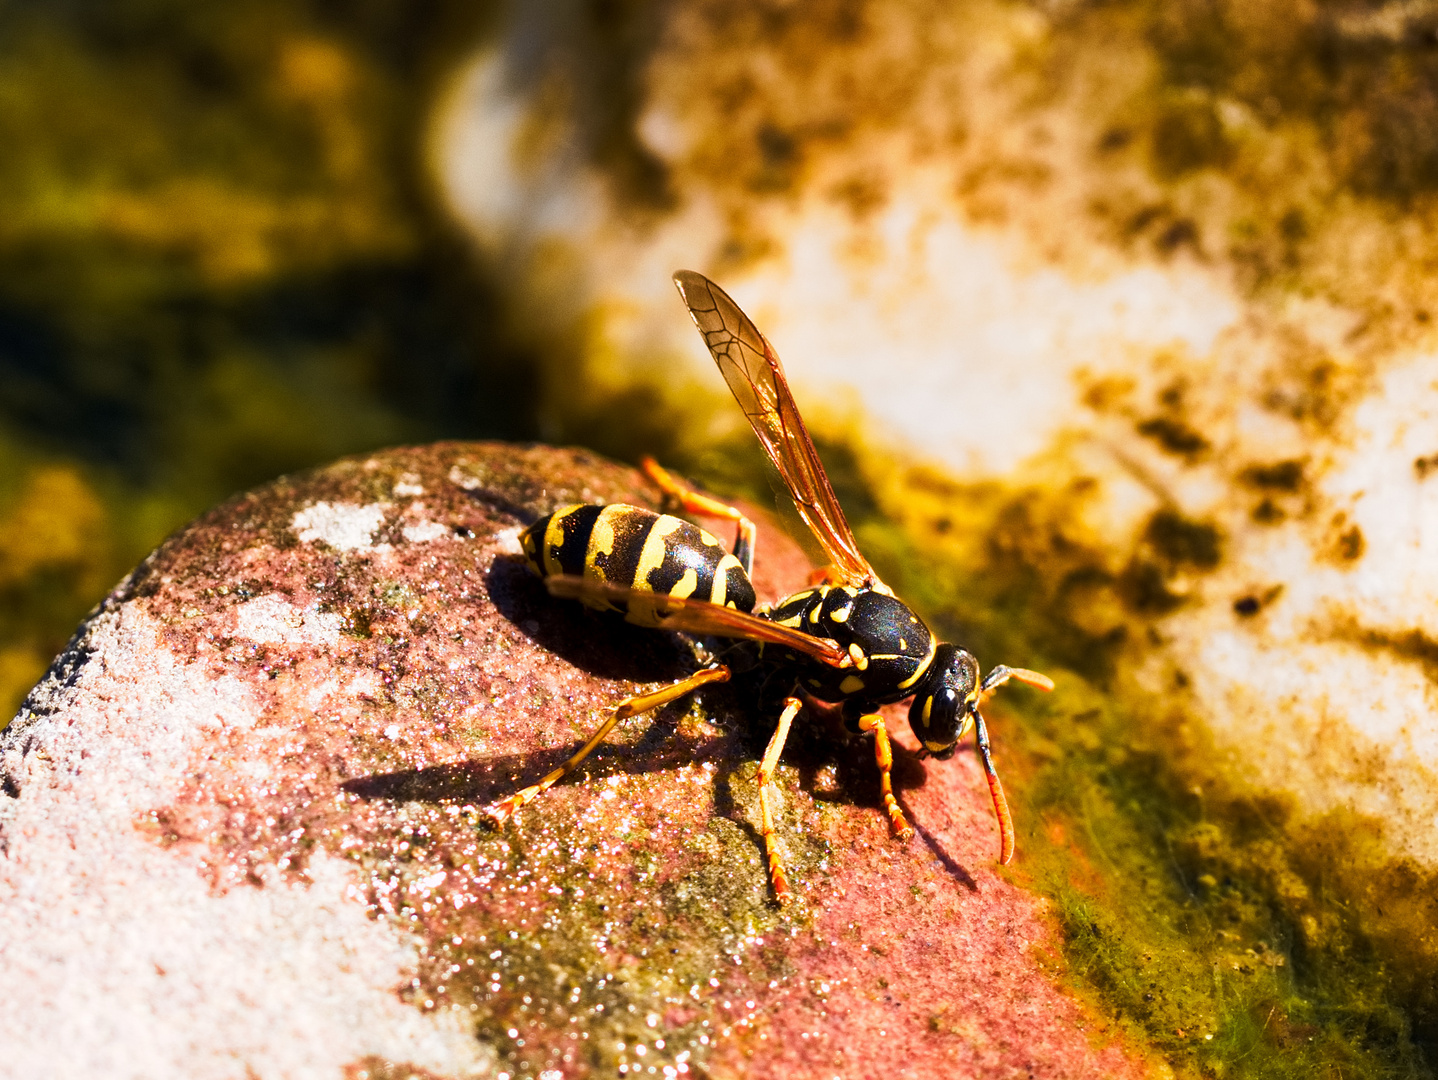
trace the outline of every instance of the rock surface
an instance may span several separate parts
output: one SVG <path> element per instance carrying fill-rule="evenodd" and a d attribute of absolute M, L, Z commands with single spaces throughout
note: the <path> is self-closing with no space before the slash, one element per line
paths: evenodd
<path fill-rule="evenodd" d="M 1049 980 L 1052 932 L 1038 903 L 994 873 L 996 834 L 982 777 L 970 756 L 921 764 L 901 722 L 895 785 L 919 835 L 906 847 L 888 838 L 870 747 L 821 716 L 800 721 L 780 770 L 781 834 L 799 901 L 783 912 L 771 906 L 758 838 L 754 765 L 770 726 L 729 686 L 624 723 L 574 780 L 556 787 L 496 832 L 476 809 L 539 777 L 587 737 L 609 703 L 692 668 L 694 645 L 553 600 L 516 559 L 518 530 L 536 515 L 568 501 L 654 502 L 636 474 L 575 451 L 444 443 L 349 460 L 236 497 L 169 540 L 100 606 L 0 738 L 0 963 L 7 991 L 0 1019 L 0 1076 L 503 1076 L 1114 1077 L 1146 1071 L 1116 1046 L 1091 1042 L 1092 1021 Z M 755 582 L 768 600 L 802 582 L 807 565 L 792 543 L 762 530 Z"/>

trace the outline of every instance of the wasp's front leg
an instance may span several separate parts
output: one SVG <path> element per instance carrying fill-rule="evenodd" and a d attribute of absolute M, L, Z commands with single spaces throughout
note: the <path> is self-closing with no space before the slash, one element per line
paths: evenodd
<path fill-rule="evenodd" d="M 914 831 L 907 822 L 893 792 L 891 778 L 893 759 L 892 748 L 883 717 L 875 712 L 861 717 L 858 723 L 860 731 L 873 731 L 875 738 L 875 758 L 880 771 L 881 789 L 884 807 L 889 818 L 893 832 L 899 839 L 907 841 L 913 837 Z"/>

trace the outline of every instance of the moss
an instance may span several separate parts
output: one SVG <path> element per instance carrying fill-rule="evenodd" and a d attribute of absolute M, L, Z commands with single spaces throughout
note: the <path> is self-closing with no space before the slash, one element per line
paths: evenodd
<path fill-rule="evenodd" d="M 1056 741 L 1061 755 L 1028 753 L 1021 780 L 1009 764 L 1010 786 L 1019 792 L 1025 856 L 1022 875 L 1054 899 L 1065 936 L 1070 976 L 1182 1070 L 1208 1075 L 1318 1075 L 1325 1062 L 1346 1061 L 1345 1076 L 1423 1075 L 1432 1040 L 1416 1034 L 1433 1022 L 1431 912 L 1392 913 L 1398 893 L 1384 877 L 1412 880 L 1418 871 L 1386 852 L 1376 823 L 1340 813 L 1304 826 L 1292 823 L 1286 806 L 1246 793 L 1205 765 L 1217 757 L 1180 718 L 1146 726 L 1157 735 L 1149 745 L 1134 745 L 1132 732 L 1144 722 L 1123 709 L 1083 700 L 1085 739 L 1075 739 L 1072 704 L 1009 739 Z"/>
<path fill-rule="evenodd" d="M 1284 591 L 1283 584 L 1277 584 L 1259 593 L 1249 594 L 1242 596 L 1233 602 L 1233 609 L 1240 617 L 1247 618 L 1254 616 L 1281 597 Z"/>
<path fill-rule="evenodd" d="M 472 807 L 410 803 L 402 809 L 389 852 L 359 856 L 373 911 L 413 926 L 422 942 L 419 971 L 402 996 L 420 1009 L 458 1009 L 467 1016 L 475 1032 L 518 1076 L 535 1076 L 554 1067 L 614 1076 L 640 1045 L 646 1066 L 684 1062 L 701 1068 L 722 1026 L 710 991 L 744 963 L 769 973 L 762 938 L 806 925 L 802 912 L 781 912 L 764 902 L 768 879 L 751 831 L 720 815 L 687 841 L 687 859 L 661 858 L 649 851 L 648 829 L 663 824 L 640 817 L 616 834 L 610 822 L 552 812 L 524 829 L 497 833 L 481 824 Z M 477 897 L 471 904 L 427 903 L 436 866 L 444 869 L 447 895 Z M 811 870 L 813 859 L 802 856 L 795 866 Z M 430 789 L 422 797 L 432 800 L 443 794 Z"/>
<path fill-rule="evenodd" d="M 1264 498 L 1255 506 L 1250 515 L 1252 521 L 1261 525 L 1272 525 L 1280 523 L 1287 518 L 1287 513 L 1270 498 Z"/>
<path fill-rule="evenodd" d="M 1351 641 L 1365 648 L 1418 664 L 1429 678 L 1438 677 L 1438 640 L 1420 629 L 1400 633 L 1363 626 L 1356 618 L 1338 618 L 1331 631 L 1337 639 Z"/>
<path fill-rule="evenodd" d="M 1154 169 L 1164 179 L 1175 179 L 1198 169 L 1223 166 L 1229 162 L 1233 152 L 1212 102 L 1192 99 L 1173 102 L 1161 111 L 1154 120 L 1151 150 Z"/>
<path fill-rule="evenodd" d="M 1161 509 L 1151 517 L 1145 529 L 1144 537 L 1162 557 L 1174 563 L 1184 563 L 1204 569 L 1213 569 L 1221 560 L 1221 538 L 1217 529 L 1211 524 L 1188 519 L 1173 510 Z"/>
<path fill-rule="evenodd" d="M 1140 434 L 1153 439 L 1168 452 L 1191 459 L 1197 457 L 1210 448 L 1210 443 L 1203 435 L 1177 420 L 1167 417 L 1155 417 L 1138 424 L 1137 429 Z"/>
<path fill-rule="evenodd" d="M 1289 493 L 1298 491 L 1303 483 L 1305 464 L 1302 460 L 1287 460 L 1266 464 L 1257 464 L 1246 467 L 1239 476 L 1242 483 L 1263 490 L 1273 490 Z"/>
<path fill-rule="evenodd" d="M 471 268 L 431 202 L 413 143 L 435 74 L 476 32 L 467 5 L 289 5 L 250 0 L 213 15 L 177 3 L 5 9 L 0 91 L 6 148 L 0 183 L 11 212 L 0 226 L 1 435 L 0 492 L 0 576 L 15 623 L 0 622 L 0 695 L 17 692 L 101 590 L 173 525 L 239 486 L 379 440 L 479 433 L 529 438 L 540 430 L 524 356 L 499 331 L 497 288 Z M 993 658 L 1056 670 L 1062 691 L 1041 705 L 1020 689 L 997 736 L 1022 835 L 1020 874 L 1054 900 L 1072 981 L 1184 1071 L 1232 1075 L 1425 1075 L 1437 1040 L 1431 877 L 1386 853 L 1380 824 L 1342 815 L 1305 823 L 1224 773 L 1178 670 L 1162 704 L 1129 688 L 1121 675 L 1159 616 L 1184 602 L 1179 578 L 1221 565 L 1224 539 L 1213 526 L 1161 510 L 1133 552 L 1100 551 L 1077 528 L 1083 485 L 1046 492 L 966 485 L 914 470 L 877 484 L 824 447 L 866 550 L 891 582 L 946 634 Z M 1162 254 L 1221 246 L 1260 283 L 1292 271 L 1324 280 L 1311 246 L 1348 196 L 1420 216 L 1437 185 L 1428 16 L 1416 7 L 1397 36 L 1345 33 L 1346 8 L 1179 4 L 1136 2 L 1066 8 L 1050 55 L 1070 64 L 1078 46 L 1143 39 L 1157 75 L 1099 123 L 1094 154 L 1117 169 L 1128 151 L 1142 156 L 1162 190 L 1118 214 L 1120 244 L 1146 237 Z M 690 953 L 664 980 L 630 981 L 616 957 L 574 937 L 576 924 L 603 916 L 604 897 L 572 898 L 574 920 L 526 928 L 502 948 L 499 991 L 477 975 L 498 944 L 467 939 L 458 914 L 424 912 L 418 889 L 394 911 L 435 921 L 422 988 L 452 987 L 495 1039 L 522 1028 L 531 1008 L 584 1008 L 600 1026 L 592 1060 L 606 1066 L 645 1010 L 675 995 L 719 953 Z M 560 371 L 550 395 L 558 433 L 628 456 L 654 451 L 709 478 L 717 490 L 767 494 L 762 464 L 746 433 L 719 449 L 693 446 L 682 435 L 705 410 L 672 385 L 580 396 Z M 634 206 L 665 206 L 668 179 L 632 133 L 653 23 L 641 4 L 589 29 L 614 46 L 583 92 L 589 148 Z M 701 841 L 726 855 L 661 885 L 655 911 L 621 936 L 629 951 L 715 940 L 754 910 L 740 901 L 763 876 L 741 824 L 722 822 Z M 840 129 L 756 107 L 753 87 L 721 87 L 739 119 L 699 153 L 730 166 L 745 200 L 758 188 L 786 198 L 813 154 Z M 863 14 L 835 3 L 820 18 L 714 10 L 798 62 L 861 34 Z M 1269 402 L 1297 419 L 1326 424 L 1332 368 L 1319 359 Z M 453 856 L 476 871 L 480 853 L 513 875 L 588 854 L 516 849 L 497 837 Z M 604 987 L 572 1006 L 537 958 L 565 950 Z M 1226 219 L 1196 216 L 1194 186 L 1224 174 L 1239 194 Z M 400 856 L 369 867 L 377 904 L 419 877 Z M 880 125 L 913 96 L 913 77 L 899 70 L 867 107 Z M 1166 419 L 1144 433 L 1178 455 L 1200 454 L 1202 434 Z M 1302 480 L 1283 463 L 1257 467 L 1246 481 L 1277 496 Z M 1350 564 L 1363 556 L 1363 535 L 1345 521 L 1334 525 L 1333 559 Z M 434 850 L 437 825 L 419 813 L 411 823 L 412 850 Z M 1431 641 L 1370 642 L 1429 662 Z M 352 632 L 370 634 L 370 609 L 356 599 Z"/>
<path fill-rule="evenodd" d="M 1434 17 L 1421 8 L 1270 3 L 1125 0 L 1057 9 L 1032 3 L 1047 32 L 1044 47 L 1029 49 L 1011 79 L 1032 76 L 1040 90 L 1030 98 L 1046 107 L 1060 99 L 1093 148 L 1088 168 L 1065 173 L 1089 195 L 1096 237 L 1143 258 L 1180 254 L 1231 265 L 1239 287 L 1277 301 L 1291 294 L 1318 295 L 1373 317 L 1372 331 L 1414 341 L 1425 337 L 1432 300 L 1429 276 L 1438 180 L 1438 126 L 1433 123 L 1433 102 L 1438 94 L 1438 58 L 1431 47 Z M 1353 262 L 1354 236 L 1371 235 L 1385 254 Z M 1393 232 L 1402 216 L 1403 240 Z M 1135 184 L 1136 166 L 1148 175 Z"/>

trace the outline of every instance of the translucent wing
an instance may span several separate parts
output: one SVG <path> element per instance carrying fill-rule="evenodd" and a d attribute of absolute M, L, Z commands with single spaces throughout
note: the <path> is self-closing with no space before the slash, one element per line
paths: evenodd
<path fill-rule="evenodd" d="M 799 512 L 846 583 L 888 591 L 860 551 L 794 401 L 777 354 L 747 316 L 721 288 L 698 273 L 679 270 L 673 279 L 718 367 L 794 499 Z"/>
<path fill-rule="evenodd" d="M 846 667 L 853 661 L 831 640 L 812 636 L 741 611 L 700 600 L 677 598 L 652 592 L 633 590 L 572 575 L 555 575 L 544 580 L 551 595 L 593 602 L 625 605 L 631 610 L 644 610 L 653 616 L 653 622 L 663 629 L 767 642 L 788 648 L 834 667 Z"/>

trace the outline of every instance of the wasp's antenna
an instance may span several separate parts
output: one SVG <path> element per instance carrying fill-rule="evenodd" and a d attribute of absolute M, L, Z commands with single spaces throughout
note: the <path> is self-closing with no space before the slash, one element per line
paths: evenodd
<path fill-rule="evenodd" d="M 1020 668 L 1011 668 L 1000 664 L 992 669 L 982 682 L 979 694 L 979 702 L 983 701 L 995 691 L 1011 679 L 1016 680 L 1045 691 L 1051 691 L 1055 688 L 1052 679 L 1038 672 Z"/>
<path fill-rule="evenodd" d="M 1015 848 L 1013 823 L 1001 783 L 993 763 L 987 727 L 982 714 L 975 708 L 976 745 L 984 767 L 1000 831 L 1001 843 L 1000 863 L 1006 865 L 1012 860 Z"/>
<path fill-rule="evenodd" d="M 1012 679 L 1045 691 L 1052 691 L 1055 685 L 1050 678 L 1032 670 L 998 665 L 982 681 L 973 709 L 975 719 L 976 745 L 984 766 L 1001 835 L 1001 850 L 1000 863 L 1006 865 L 1012 860 L 1015 845 L 1013 824 L 1001 783 L 993 763 L 986 723 L 978 706 L 999 688 Z"/>

